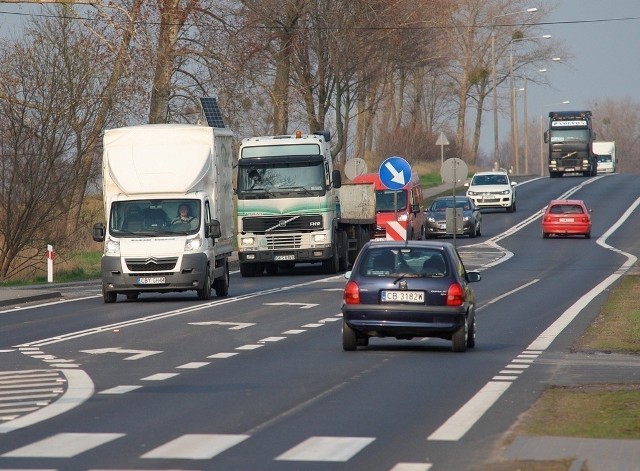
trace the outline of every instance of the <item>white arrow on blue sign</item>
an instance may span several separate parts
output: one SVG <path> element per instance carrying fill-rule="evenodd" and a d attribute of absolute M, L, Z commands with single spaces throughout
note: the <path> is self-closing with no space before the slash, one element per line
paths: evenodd
<path fill-rule="evenodd" d="M 396 156 L 392 156 L 383 161 L 379 169 L 379 176 L 382 184 L 387 188 L 391 190 L 398 190 L 404 188 L 410 180 L 411 176 L 411 166 L 406 160 L 401 157 Z"/>

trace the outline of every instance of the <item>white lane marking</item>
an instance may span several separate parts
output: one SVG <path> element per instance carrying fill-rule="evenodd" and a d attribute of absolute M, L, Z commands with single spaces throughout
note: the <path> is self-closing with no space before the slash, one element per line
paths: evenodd
<path fill-rule="evenodd" d="M 302 326 L 302 327 L 307 328 L 314 328 L 323 326 L 325 324 L 315 323 L 310 323 Z"/>
<path fill-rule="evenodd" d="M 176 368 L 181 369 L 197 369 L 206 366 L 210 364 L 210 362 L 191 362 L 184 364 L 176 367 Z"/>
<path fill-rule="evenodd" d="M 96 447 L 114 440 L 125 435 L 118 433 L 60 433 L 9 452 L 2 455 L 2 457 L 35 458 L 70 458 Z"/>
<path fill-rule="evenodd" d="M 35 309 L 39 308 L 52 306 L 65 303 L 85 300 L 95 298 L 102 297 L 102 293 L 98 295 L 94 295 L 86 296 L 81 298 L 67 299 L 63 299 L 58 301 L 46 303 L 39 304 L 30 306 L 21 306 L 8 309 L 0 311 L 0 314 L 11 312 L 15 312 L 17 310 L 26 310 Z"/>
<path fill-rule="evenodd" d="M 478 311 L 500 300 L 513 294 L 534 284 L 540 281 L 539 279 L 533 279 L 533 280 L 520 286 L 499 296 L 490 300 L 484 305 L 476 309 L 479 310 Z"/>
<path fill-rule="evenodd" d="M 273 302 L 271 303 L 263 303 L 263 305 L 272 306 L 293 306 L 298 307 L 301 309 L 309 309 L 318 306 L 319 304 L 310 303 L 306 303 L 284 302 Z"/>
<path fill-rule="evenodd" d="M 27 415 L 23 416 L 4 424 L 0 424 L 0 433 L 7 433 L 42 421 L 66 412 L 81 404 L 91 397 L 94 391 L 94 385 L 90 377 L 83 370 L 61 369 L 60 372 L 64 375 L 68 385 L 67 390 L 53 403 L 39 410 Z"/>
<path fill-rule="evenodd" d="M 164 352 L 160 351 L 142 350 L 125 349 L 118 347 L 109 347 L 105 348 L 96 349 L 88 350 L 81 350 L 82 353 L 86 353 L 94 355 L 101 354 L 113 353 L 122 354 L 135 354 L 130 356 L 123 358 L 123 360 L 136 360 L 140 359 L 157 354 Z"/>
<path fill-rule="evenodd" d="M 283 334 L 292 335 L 294 335 L 306 332 L 306 329 L 294 329 L 290 330 L 283 332 Z"/>
<path fill-rule="evenodd" d="M 272 336 L 259 340 L 258 342 L 264 343 L 269 342 L 275 342 L 280 341 L 287 338 L 288 337 L 280 336 Z"/>
<path fill-rule="evenodd" d="M 187 434 L 173 440 L 142 455 L 141 458 L 150 459 L 210 459 L 222 452 L 249 438 L 249 435 L 213 434 Z"/>
<path fill-rule="evenodd" d="M 275 293 L 279 293 L 320 283 L 326 282 L 326 279 L 320 279 L 282 287 L 265 290 L 238 296 L 221 299 L 211 302 L 187 307 L 130 320 L 101 326 L 84 330 L 69 333 L 22 344 L 18 346 L 22 349 L 40 347 L 65 341 L 111 331 L 154 321 L 204 310 L 223 305 L 242 301 Z M 38 305 L 41 307 L 46 305 Z"/>
<path fill-rule="evenodd" d="M 429 471 L 433 465 L 429 463 L 398 463 L 389 471 Z"/>
<path fill-rule="evenodd" d="M 430 440 L 453 441 L 460 440 L 467 432 L 501 396 L 513 382 L 502 382 L 490 381 L 481 389 L 464 405 L 426 439 Z"/>
<path fill-rule="evenodd" d="M 608 245 L 605 240 L 626 221 L 640 204 L 640 198 L 638 198 L 606 233 L 598 239 L 597 243 L 605 248 L 609 249 L 626 256 L 628 260 L 613 274 L 608 277 L 583 296 L 570 307 L 548 328 L 543 332 L 526 348 L 525 352 L 542 354 L 557 337 L 593 299 L 612 284 L 632 267 L 637 262 L 637 257 Z M 496 382 L 490 381 L 472 398 L 440 427 L 428 437 L 428 440 L 459 440 L 475 423 L 498 399 L 512 383 L 508 382 Z M 515 359 L 506 368 L 523 369 L 528 368 L 533 360 L 521 360 Z M 576 188 L 585 185 L 596 179 L 591 179 Z"/>
<path fill-rule="evenodd" d="M 277 457 L 276 460 L 283 461 L 312 461 L 335 462 L 345 462 L 365 447 L 375 440 L 375 438 L 367 437 L 338 437 L 317 436 L 311 437 Z"/>
<path fill-rule="evenodd" d="M 249 344 L 241 346 L 234 348 L 237 350 L 254 350 L 260 348 L 264 346 L 263 344 Z"/>
<path fill-rule="evenodd" d="M 141 388 L 143 386 L 137 385 L 119 385 L 121 386 L 116 386 L 99 392 L 99 394 L 124 394 Z"/>
<path fill-rule="evenodd" d="M 179 375 L 179 373 L 158 373 L 154 374 L 140 379 L 146 381 L 161 381 L 169 379 Z"/>
<path fill-rule="evenodd" d="M 235 322 L 213 321 L 204 321 L 200 322 L 191 322 L 187 324 L 191 325 L 195 325 L 204 326 L 212 325 L 233 326 L 228 329 L 230 330 L 238 330 L 242 329 L 256 325 L 255 323 L 239 323 Z"/>
<path fill-rule="evenodd" d="M 218 353 L 207 356 L 207 358 L 217 359 L 221 359 L 228 358 L 239 354 L 236 352 L 221 352 L 219 353 Z"/>

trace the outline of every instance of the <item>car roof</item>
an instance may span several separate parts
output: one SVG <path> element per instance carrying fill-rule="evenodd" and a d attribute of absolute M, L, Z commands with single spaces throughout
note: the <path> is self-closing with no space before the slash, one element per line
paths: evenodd
<path fill-rule="evenodd" d="M 551 200 L 548 205 L 549 206 L 561 204 L 567 205 L 565 204 L 576 204 L 583 205 L 585 204 L 583 200 L 575 199 L 554 199 L 556 200 Z"/>
<path fill-rule="evenodd" d="M 417 240 L 403 241 L 371 240 L 362 249 L 378 249 L 382 248 L 391 249 L 397 249 L 421 247 L 443 250 L 451 250 L 454 246 L 449 242 L 432 240 L 428 241 Z"/>
<path fill-rule="evenodd" d="M 479 175 L 506 175 L 508 176 L 507 172 L 503 171 L 484 171 L 482 172 L 476 172 L 474 175 L 474 176 Z"/>
<path fill-rule="evenodd" d="M 443 200 L 453 200 L 453 196 L 442 196 L 435 198 L 434 201 Z M 461 199 L 470 200 L 470 197 L 460 194 L 462 195 L 456 195 L 455 198 L 457 199 Z"/>

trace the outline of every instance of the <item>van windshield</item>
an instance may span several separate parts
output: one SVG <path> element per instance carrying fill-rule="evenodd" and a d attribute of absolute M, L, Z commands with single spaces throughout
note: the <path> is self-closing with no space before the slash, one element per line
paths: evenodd
<path fill-rule="evenodd" d="M 381 212 L 390 212 L 398 210 L 404 210 L 407 206 L 407 190 L 376 190 L 376 211 Z"/>
<path fill-rule="evenodd" d="M 131 237 L 169 235 L 192 233 L 196 233 L 200 227 L 201 200 L 183 199 L 147 199 L 120 201 L 116 201 L 112 203 L 109 221 L 109 232 L 117 237 Z"/>

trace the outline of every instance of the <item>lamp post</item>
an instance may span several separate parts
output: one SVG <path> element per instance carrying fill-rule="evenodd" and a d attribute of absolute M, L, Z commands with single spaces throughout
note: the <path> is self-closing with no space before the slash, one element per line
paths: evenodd
<path fill-rule="evenodd" d="M 500 166 L 499 143 L 498 114 L 497 86 L 496 67 L 495 42 L 495 20 L 498 18 L 523 13 L 530 13 L 537 12 L 538 8 L 529 8 L 523 11 L 512 12 L 495 16 L 493 18 L 491 28 L 491 54 L 492 68 L 493 104 L 494 138 L 494 169 L 497 170 Z"/>
<path fill-rule="evenodd" d="M 509 71 L 510 75 L 510 92 L 511 135 L 512 153 L 515 163 L 515 171 L 518 175 L 520 171 L 519 144 L 517 110 L 517 102 L 515 86 L 515 82 L 513 74 L 513 43 L 529 40 L 548 39 L 553 36 L 547 34 L 541 36 L 529 37 L 513 38 L 510 43 L 510 67 Z M 525 129 L 525 137 L 526 135 L 526 127 Z M 526 151 L 526 143 L 525 145 L 525 153 Z M 525 162 L 527 158 L 525 155 Z"/>

